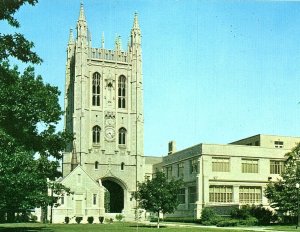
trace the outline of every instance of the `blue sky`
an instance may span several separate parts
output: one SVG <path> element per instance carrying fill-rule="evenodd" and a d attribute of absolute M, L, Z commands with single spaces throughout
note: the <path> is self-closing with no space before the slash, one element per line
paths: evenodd
<path fill-rule="evenodd" d="M 105 48 L 113 48 L 116 34 L 121 36 L 123 48 L 125 48 L 133 21 L 134 12 L 138 12 L 142 36 L 144 92 L 145 136 L 145 155 L 166 155 L 168 141 L 175 140 L 179 150 L 198 143 L 226 143 L 256 134 L 271 134 L 300 136 L 300 93 L 299 89 L 300 73 L 300 2 L 240 1 L 152 0 L 84 0 L 84 8 L 94 47 L 100 47 L 101 33 L 105 32 Z M 75 28 L 79 14 L 80 0 L 41 0 L 35 7 L 25 6 L 15 15 L 21 23 L 19 31 L 35 43 L 35 49 L 45 62 L 41 66 L 36 66 L 37 73 L 42 75 L 46 82 L 58 86 L 62 93 L 60 100 L 62 105 L 65 76 L 66 48 L 70 28 Z M 0 33 L 13 31 L 4 23 L 0 23 Z"/>

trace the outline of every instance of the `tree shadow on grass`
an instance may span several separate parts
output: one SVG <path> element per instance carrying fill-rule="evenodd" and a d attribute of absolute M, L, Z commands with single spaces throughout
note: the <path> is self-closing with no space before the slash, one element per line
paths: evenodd
<path fill-rule="evenodd" d="M 0 225 L 0 232 L 49 232 L 53 231 L 52 229 L 43 227 L 1 227 Z"/>

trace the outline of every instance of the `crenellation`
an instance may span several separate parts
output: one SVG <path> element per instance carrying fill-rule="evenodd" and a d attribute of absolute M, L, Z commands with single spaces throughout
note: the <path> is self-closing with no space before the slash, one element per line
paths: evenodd
<path fill-rule="evenodd" d="M 100 48 L 90 48 L 89 51 L 89 59 L 104 61 L 113 61 L 119 63 L 123 63 L 130 64 L 131 61 L 130 60 L 127 52 L 118 50 L 112 50 Z"/>

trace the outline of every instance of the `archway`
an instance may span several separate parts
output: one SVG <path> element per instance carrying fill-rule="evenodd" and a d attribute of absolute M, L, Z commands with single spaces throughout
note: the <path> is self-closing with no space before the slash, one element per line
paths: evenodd
<path fill-rule="evenodd" d="M 102 181 L 102 185 L 106 188 L 108 192 L 105 197 L 105 212 L 110 213 L 121 213 L 124 208 L 124 191 L 122 187 L 117 183 L 111 180 L 107 179 Z"/>

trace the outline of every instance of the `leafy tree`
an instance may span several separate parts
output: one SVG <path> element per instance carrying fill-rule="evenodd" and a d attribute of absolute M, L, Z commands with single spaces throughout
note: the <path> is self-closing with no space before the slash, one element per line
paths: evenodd
<path fill-rule="evenodd" d="M 295 216 L 297 215 L 297 193 L 296 184 L 300 182 L 300 166 L 299 168 L 300 162 L 300 144 L 298 144 L 292 151 L 286 154 L 286 159 L 284 167 L 284 171 L 282 172 L 281 176 L 278 180 L 269 182 L 265 191 L 266 196 L 270 202 L 272 207 L 276 209 L 280 214 Z"/>
<path fill-rule="evenodd" d="M 139 203 L 139 207 L 144 209 L 148 211 L 154 212 L 157 214 L 158 218 L 157 224 L 157 228 L 159 228 L 159 214 L 160 212 L 164 214 L 167 213 L 173 213 L 178 206 L 178 202 L 177 195 L 182 185 L 182 180 L 168 180 L 163 172 L 158 172 L 154 175 L 153 179 L 149 180 L 149 179 L 142 183 L 138 183 L 138 190 L 135 195 L 135 197 Z"/>
<path fill-rule="evenodd" d="M 0 34 L 0 144 L 0 219 L 2 214 L 7 213 L 8 217 L 12 220 L 16 212 L 22 212 L 41 205 L 44 209 L 47 205 L 53 205 L 56 198 L 52 196 L 48 196 L 47 190 L 50 184 L 55 194 L 59 194 L 64 191 L 70 191 L 59 183 L 54 185 L 46 179 L 53 181 L 62 174 L 57 171 L 59 164 L 58 160 L 62 158 L 62 152 L 65 147 L 66 142 L 72 140 L 71 136 L 63 132 L 56 132 L 56 126 L 62 114 L 62 111 L 58 102 L 58 97 L 60 93 L 57 87 L 54 87 L 44 83 L 41 76 L 36 76 L 33 67 L 26 68 L 23 73 L 19 72 L 16 66 L 11 67 L 9 63 L 11 57 L 18 59 L 23 62 L 28 63 L 38 64 L 42 61 L 36 53 L 31 50 L 34 46 L 32 42 L 26 40 L 24 36 L 18 33 L 12 34 Z M 4 0 L 0 2 L 0 20 L 5 20 L 12 26 L 17 28 L 21 25 L 13 16 L 16 11 L 24 4 L 28 3 L 34 6 L 38 0 Z"/>

